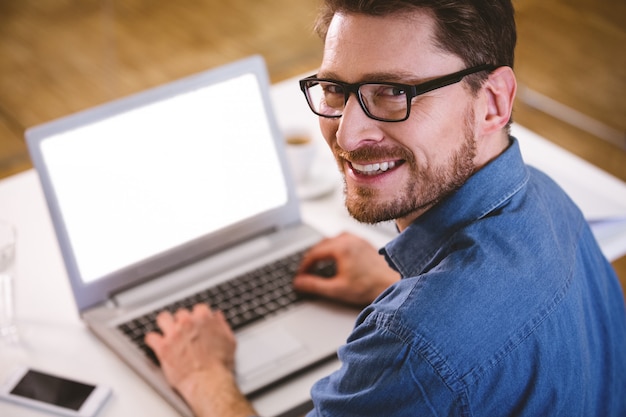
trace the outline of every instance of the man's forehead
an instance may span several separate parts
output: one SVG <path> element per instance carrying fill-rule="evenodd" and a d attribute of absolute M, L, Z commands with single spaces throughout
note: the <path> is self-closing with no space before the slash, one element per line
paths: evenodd
<path fill-rule="evenodd" d="M 384 15 L 372 15 L 360 13 L 354 13 L 338 12 L 333 15 L 326 33 L 325 42 L 326 43 L 339 36 L 348 28 L 349 29 L 354 26 L 360 28 L 359 37 L 352 40 L 357 41 L 361 38 L 366 39 L 372 36 L 377 37 L 387 35 L 391 33 L 401 34 L 406 37 L 417 38 L 424 37 L 423 41 L 431 43 L 434 39 L 434 35 L 436 28 L 436 22 L 434 16 L 429 12 L 419 9 L 403 13 L 396 13 Z"/>
<path fill-rule="evenodd" d="M 462 64 L 457 57 L 437 47 L 434 40 L 434 21 L 430 14 L 417 11 L 411 17 L 394 15 L 386 16 L 371 16 L 360 14 L 351 14 L 339 13 L 334 16 L 325 41 L 324 56 L 318 77 L 350 82 L 395 82 L 416 84 L 452 69 L 461 68 Z"/>

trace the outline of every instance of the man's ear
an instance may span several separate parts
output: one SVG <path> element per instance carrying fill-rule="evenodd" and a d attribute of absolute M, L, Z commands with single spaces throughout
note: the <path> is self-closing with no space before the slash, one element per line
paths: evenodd
<path fill-rule="evenodd" d="M 512 69 L 506 65 L 498 68 L 491 73 L 483 85 L 482 91 L 486 99 L 485 106 L 484 118 L 480 121 L 482 125 L 482 134 L 487 135 L 492 134 L 502 129 L 508 122 L 511 116 L 517 85 L 516 79 Z"/>

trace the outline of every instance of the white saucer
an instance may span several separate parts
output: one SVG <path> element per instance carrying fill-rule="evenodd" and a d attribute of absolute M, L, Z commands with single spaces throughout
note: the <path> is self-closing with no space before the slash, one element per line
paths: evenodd
<path fill-rule="evenodd" d="M 296 189 L 298 196 L 301 200 L 310 200 L 320 198 L 329 194 L 341 185 L 341 181 L 337 172 L 333 171 L 334 172 L 327 172 L 313 173 L 303 184 L 298 184 Z"/>

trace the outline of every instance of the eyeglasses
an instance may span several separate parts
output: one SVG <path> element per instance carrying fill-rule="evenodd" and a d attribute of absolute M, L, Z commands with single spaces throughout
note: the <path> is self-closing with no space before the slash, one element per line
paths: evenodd
<path fill-rule="evenodd" d="M 431 91 L 459 82 L 466 76 L 483 71 L 493 71 L 497 66 L 484 64 L 441 77 L 419 84 L 413 85 L 397 83 L 385 83 L 365 82 L 352 84 L 329 79 L 320 79 L 315 75 L 299 80 L 300 86 L 312 111 L 319 116 L 329 118 L 338 118 L 342 116 L 346 104 L 351 94 L 355 94 L 361 107 L 367 116 L 375 120 L 387 122 L 400 122 L 406 120 L 409 116 L 413 98 Z"/>

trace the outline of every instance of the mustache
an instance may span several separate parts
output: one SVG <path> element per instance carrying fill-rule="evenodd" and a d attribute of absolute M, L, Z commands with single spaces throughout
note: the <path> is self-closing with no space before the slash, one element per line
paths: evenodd
<path fill-rule="evenodd" d="M 414 155 L 407 149 L 397 146 L 389 146 L 369 145 L 363 146 L 352 151 L 347 151 L 334 144 L 334 152 L 337 158 L 349 161 L 360 161 L 393 160 L 403 160 L 413 165 L 415 161 Z"/>

